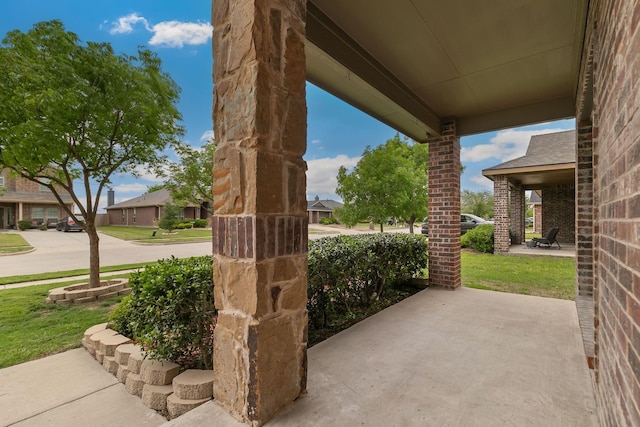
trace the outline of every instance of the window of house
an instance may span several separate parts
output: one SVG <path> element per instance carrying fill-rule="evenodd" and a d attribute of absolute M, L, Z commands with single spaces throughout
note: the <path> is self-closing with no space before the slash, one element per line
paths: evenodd
<path fill-rule="evenodd" d="M 31 211 L 31 219 L 32 221 L 36 221 L 38 225 L 43 223 L 44 219 L 44 207 L 33 207 Z"/>
<path fill-rule="evenodd" d="M 133 208 L 133 216 L 132 218 L 134 225 L 136 222 L 137 208 Z"/>
<path fill-rule="evenodd" d="M 180 209 L 179 214 L 179 221 L 183 221 L 185 218 L 185 211 L 184 209 Z"/>
<path fill-rule="evenodd" d="M 57 219 L 58 217 L 59 211 L 57 207 L 48 207 L 46 210 L 46 218 L 49 219 Z"/>
<path fill-rule="evenodd" d="M 123 209 L 121 211 L 121 222 L 124 223 L 125 223 L 126 211 L 127 210 Z"/>
<path fill-rule="evenodd" d="M 39 185 L 39 189 L 42 193 L 43 192 L 49 191 L 49 188 L 42 184 Z"/>
<path fill-rule="evenodd" d="M 4 176 L 0 175 L 0 187 L 4 187 Z"/>

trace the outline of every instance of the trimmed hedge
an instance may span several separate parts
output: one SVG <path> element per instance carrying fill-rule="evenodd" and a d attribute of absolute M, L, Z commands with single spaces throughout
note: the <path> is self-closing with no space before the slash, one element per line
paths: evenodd
<path fill-rule="evenodd" d="M 480 225 L 470 230 L 461 237 L 461 246 L 464 248 L 470 248 L 483 253 L 494 253 L 494 225 L 488 224 Z"/>
<path fill-rule="evenodd" d="M 161 260 L 130 276 L 131 295 L 125 297 L 109 318 L 111 328 L 139 342 L 152 358 L 172 360 L 187 368 L 211 369 L 213 331 L 216 319 L 213 296 L 212 256 Z M 379 233 L 349 236 L 343 235 L 310 241 L 308 265 L 308 309 L 310 330 L 319 329 L 356 317 L 355 311 L 373 306 L 388 288 L 397 286 L 420 274 L 427 266 L 427 241 L 420 235 Z"/>
<path fill-rule="evenodd" d="M 129 282 L 132 292 L 111 315 L 109 319 L 113 329 L 139 342 L 153 359 L 176 361 L 185 368 L 212 369 L 213 333 L 216 311 L 214 307 L 212 256 L 203 256 L 184 259 L 173 258 L 161 260 L 130 276 Z"/>
<path fill-rule="evenodd" d="M 310 327 L 322 328 L 331 324 L 335 318 L 351 315 L 356 308 L 368 307 L 376 300 L 381 297 L 387 288 L 401 284 L 416 276 L 427 267 L 427 242 L 425 238 L 418 235 L 394 233 L 377 233 L 377 234 L 343 235 L 318 239 L 310 242 L 309 249 L 308 292 L 308 309 Z"/>

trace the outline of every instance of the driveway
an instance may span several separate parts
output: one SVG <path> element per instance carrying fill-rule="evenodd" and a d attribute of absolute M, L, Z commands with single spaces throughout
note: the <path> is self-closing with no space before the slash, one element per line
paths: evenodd
<path fill-rule="evenodd" d="M 22 235 L 36 251 L 25 254 L 0 257 L 0 277 L 34 274 L 50 272 L 89 268 L 89 246 L 88 237 L 85 232 L 72 232 L 66 233 L 53 230 L 44 231 L 36 230 L 15 232 Z M 207 241 L 203 242 L 165 245 L 140 245 L 111 237 L 100 233 L 100 266 L 109 266 L 152 261 L 173 256 L 180 258 L 212 254 L 212 243 Z"/>

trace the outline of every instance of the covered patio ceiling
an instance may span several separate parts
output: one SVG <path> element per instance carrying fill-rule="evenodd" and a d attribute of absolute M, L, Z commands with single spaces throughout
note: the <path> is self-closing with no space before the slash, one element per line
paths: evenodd
<path fill-rule="evenodd" d="M 431 135 L 440 135 L 442 120 L 455 117 L 459 136 L 575 116 L 581 58 L 588 4 L 589 0 L 455 0 L 451 1 L 429 0 L 309 0 L 307 23 L 307 78 L 311 82 L 414 139 L 423 142 Z"/>

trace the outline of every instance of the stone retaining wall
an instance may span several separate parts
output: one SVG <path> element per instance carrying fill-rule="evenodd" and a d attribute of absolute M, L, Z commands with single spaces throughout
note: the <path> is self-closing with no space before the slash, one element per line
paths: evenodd
<path fill-rule="evenodd" d="M 90 289 L 88 283 L 77 284 L 54 289 L 50 290 L 46 299 L 46 303 L 64 304 L 81 303 L 86 303 L 93 302 L 121 295 L 129 294 L 131 290 L 128 283 L 128 279 L 114 279 L 101 282 L 101 286 Z"/>
<path fill-rule="evenodd" d="M 92 327 L 86 330 L 82 342 L 83 346 L 98 362 L 102 364 L 104 369 L 116 376 L 119 381 L 124 384 L 127 392 L 140 397 L 146 406 L 159 412 L 171 419 L 175 418 L 204 403 L 212 398 L 213 390 L 213 370 L 186 370 L 180 374 L 181 366 L 172 362 L 147 359 L 140 345 L 132 343 L 130 339 L 108 328 L 106 322 Z"/>

